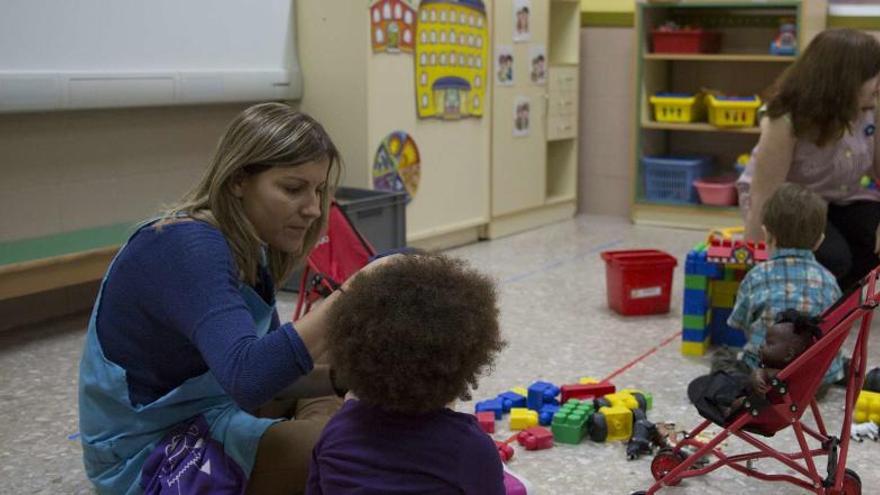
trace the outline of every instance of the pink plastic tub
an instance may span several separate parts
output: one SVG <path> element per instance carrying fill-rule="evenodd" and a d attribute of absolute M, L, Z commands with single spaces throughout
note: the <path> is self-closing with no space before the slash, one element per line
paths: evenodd
<path fill-rule="evenodd" d="M 696 180 L 693 183 L 697 190 L 701 203 L 709 205 L 726 206 L 732 206 L 737 205 L 737 193 L 735 185 L 737 179 L 736 175 L 719 177 L 704 178 Z"/>

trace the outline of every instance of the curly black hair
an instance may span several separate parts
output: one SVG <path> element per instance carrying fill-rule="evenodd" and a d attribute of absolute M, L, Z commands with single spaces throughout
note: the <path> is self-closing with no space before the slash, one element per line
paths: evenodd
<path fill-rule="evenodd" d="M 477 388 L 478 376 L 492 368 L 496 354 L 506 345 L 500 334 L 496 290 L 491 279 L 471 268 L 460 260 L 437 254 L 411 254 L 399 256 L 374 270 L 367 270 L 355 276 L 330 309 L 328 340 L 329 353 L 339 378 L 365 403 L 393 412 L 418 414 L 440 409 L 456 399 L 470 399 L 470 388 Z"/>
<path fill-rule="evenodd" d="M 778 313 L 775 319 L 775 323 L 791 323 L 793 326 L 793 330 L 796 335 L 809 339 L 809 343 L 820 340 L 823 334 L 820 327 L 821 319 L 817 317 L 790 308 Z"/>

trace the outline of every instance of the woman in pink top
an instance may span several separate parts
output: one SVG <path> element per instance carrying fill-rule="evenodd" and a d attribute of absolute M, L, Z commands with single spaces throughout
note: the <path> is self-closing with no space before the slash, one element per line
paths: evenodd
<path fill-rule="evenodd" d="M 877 143 L 875 112 L 880 84 L 880 42 L 870 35 L 852 29 L 834 29 L 822 32 L 812 41 L 802 55 L 778 80 L 760 123 L 761 135 L 750 162 L 738 182 L 740 202 L 746 216 L 746 235 L 753 239 L 763 238 L 760 219 L 763 205 L 782 182 L 794 182 L 814 191 L 829 203 L 825 240 L 815 254 L 817 259 L 835 275 L 842 289 L 846 290 L 880 262 L 877 255 L 880 248 L 880 190 L 860 185 L 863 175 L 880 180 L 880 148 Z"/>

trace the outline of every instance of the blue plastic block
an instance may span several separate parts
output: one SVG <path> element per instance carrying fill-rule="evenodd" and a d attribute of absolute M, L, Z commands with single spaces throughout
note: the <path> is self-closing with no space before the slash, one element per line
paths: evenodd
<path fill-rule="evenodd" d="M 747 342 L 747 338 L 744 332 L 740 330 L 728 327 L 728 330 L 726 334 L 725 344 L 729 346 L 736 347 L 743 347 Z"/>
<path fill-rule="evenodd" d="M 699 330 L 684 329 L 682 335 L 682 340 L 690 342 L 701 342 L 705 341 L 708 334 L 707 329 Z"/>
<path fill-rule="evenodd" d="M 685 289 L 683 301 L 683 314 L 688 315 L 704 315 L 708 308 L 707 295 L 705 291 L 693 289 Z"/>
<path fill-rule="evenodd" d="M 502 400 L 503 404 L 503 412 L 508 413 L 512 407 L 523 408 L 527 406 L 527 399 L 526 397 L 511 391 L 509 391 L 498 395 L 497 398 Z"/>
<path fill-rule="evenodd" d="M 711 340 L 714 345 L 725 345 L 727 342 L 727 334 L 734 329 L 731 329 L 727 324 L 727 320 L 732 312 L 732 309 L 722 308 L 713 308 L 712 313 L 712 319 L 709 326 L 709 331 L 711 335 Z"/>
<path fill-rule="evenodd" d="M 494 413 L 496 420 L 502 419 L 503 415 L 503 401 L 497 398 L 495 399 L 491 399 L 478 402 L 475 407 L 475 411 L 478 412 L 490 411 Z"/>
<path fill-rule="evenodd" d="M 539 421 L 540 425 L 547 426 L 551 424 L 554 416 L 560 408 L 558 404 L 546 404 L 540 409 L 539 414 Z"/>
<path fill-rule="evenodd" d="M 548 382 L 536 381 L 528 389 L 527 404 L 527 408 L 537 411 L 546 403 L 550 403 L 554 401 L 556 396 L 560 393 L 560 388 Z"/>

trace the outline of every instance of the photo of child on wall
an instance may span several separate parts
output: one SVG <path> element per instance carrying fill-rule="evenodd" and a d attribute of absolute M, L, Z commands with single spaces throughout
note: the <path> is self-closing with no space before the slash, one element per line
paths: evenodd
<path fill-rule="evenodd" d="M 514 0 L 513 19 L 514 24 L 513 37 L 514 42 L 524 42 L 530 40 L 530 11 L 531 9 L 530 0 Z"/>
<path fill-rule="evenodd" d="M 499 46 L 496 50 L 496 78 L 499 85 L 513 85 L 513 66 L 514 60 L 512 52 L 512 47 L 508 46 Z"/>

